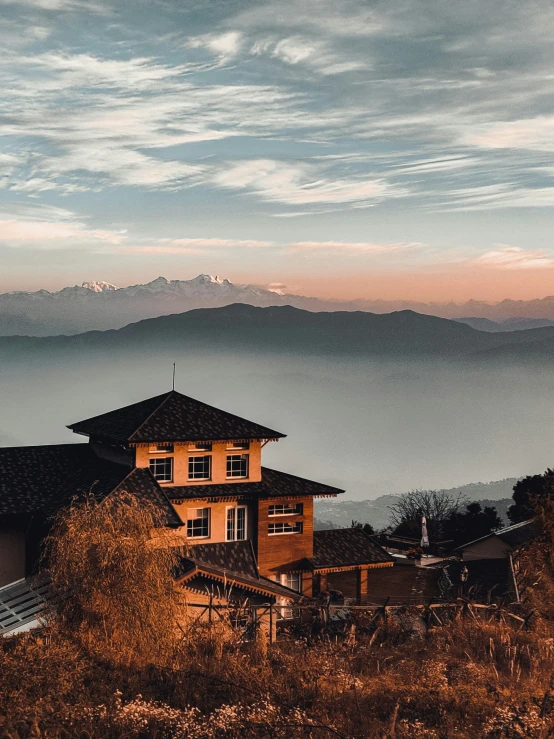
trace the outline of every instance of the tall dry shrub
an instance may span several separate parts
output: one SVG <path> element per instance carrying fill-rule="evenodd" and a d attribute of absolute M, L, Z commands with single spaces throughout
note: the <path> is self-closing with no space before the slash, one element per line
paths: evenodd
<path fill-rule="evenodd" d="M 554 499 L 550 497 L 536 497 L 532 502 L 534 513 L 534 523 L 535 531 L 532 541 L 520 551 L 519 560 L 520 576 L 523 600 L 527 607 L 533 609 L 544 630 L 549 631 L 548 636 L 554 636 Z"/>
<path fill-rule="evenodd" d="M 56 602 L 56 619 L 91 652 L 123 665 L 160 664 L 169 660 L 179 638 L 178 622 L 182 611 L 182 594 L 175 588 L 172 572 L 178 561 L 178 552 L 163 533 L 163 520 L 159 510 L 128 492 L 97 502 L 92 496 L 59 512 L 46 542 L 45 561 L 52 577 L 52 589 Z"/>

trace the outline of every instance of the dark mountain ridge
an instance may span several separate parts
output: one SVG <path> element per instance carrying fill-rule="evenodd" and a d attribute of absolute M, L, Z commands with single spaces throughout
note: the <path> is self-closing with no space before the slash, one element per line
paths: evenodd
<path fill-rule="evenodd" d="M 511 358 L 540 357 L 554 357 L 554 327 L 493 333 L 480 331 L 458 322 L 408 311 L 385 314 L 340 311 L 315 313 L 288 306 L 257 307 L 239 303 L 219 308 L 200 309 L 144 320 L 117 330 L 95 331 L 70 336 L 38 337 L 18 336 L 0 337 L 0 357 L 6 359 L 30 354 L 44 356 L 52 352 L 115 352 L 153 349 L 160 351 L 191 348 L 196 351 L 244 351 L 345 356 L 405 357 L 490 358 L 497 356 Z"/>

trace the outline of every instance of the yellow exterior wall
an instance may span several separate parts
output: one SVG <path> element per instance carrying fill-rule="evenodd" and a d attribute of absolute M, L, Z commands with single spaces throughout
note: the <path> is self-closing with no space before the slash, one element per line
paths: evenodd
<path fill-rule="evenodd" d="M 222 542 L 226 542 L 226 519 L 228 507 L 245 505 L 247 509 L 246 536 L 249 540 L 255 539 L 255 507 L 251 504 L 244 504 L 240 502 L 226 501 L 214 503 L 210 503 L 203 499 L 198 499 L 194 500 L 187 500 L 181 504 L 173 504 L 175 509 L 185 525 L 177 531 L 191 544 L 201 544 Z M 200 538 L 186 539 L 186 533 L 187 509 L 195 509 L 197 508 L 209 508 L 211 511 L 210 537 L 206 538 Z"/>
<path fill-rule="evenodd" d="M 230 484 L 248 481 L 256 482 L 261 480 L 261 442 L 253 439 L 250 443 L 250 450 L 230 450 L 226 447 L 231 445 L 227 442 L 213 442 L 212 452 L 206 452 L 189 450 L 190 443 L 180 443 L 174 445 L 174 454 L 161 453 L 153 454 L 149 453 L 149 445 L 140 446 L 136 447 L 136 458 L 135 463 L 137 467 L 149 467 L 150 459 L 156 458 L 173 457 L 174 461 L 173 481 L 169 483 L 159 482 L 162 487 L 215 484 Z M 212 456 L 212 480 L 188 480 L 188 457 L 205 456 Z M 226 478 L 226 457 L 232 454 L 249 454 L 249 478 Z"/>

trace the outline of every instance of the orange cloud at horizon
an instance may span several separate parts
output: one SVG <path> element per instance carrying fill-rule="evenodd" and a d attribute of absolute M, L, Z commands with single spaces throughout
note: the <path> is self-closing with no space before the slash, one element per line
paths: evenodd
<path fill-rule="evenodd" d="M 406 273 L 367 272 L 326 276 L 309 276 L 299 275 L 288 280 L 286 291 L 317 297 L 345 300 L 361 299 L 404 300 L 426 302 L 465 302 L 471 299 L 490 302 L 499 302 L 505 299 L 520 300 L 530 300 L 554 295 L 554 266 L 520 269 L 506 269 L 474 265 L 458 265 Z"/>

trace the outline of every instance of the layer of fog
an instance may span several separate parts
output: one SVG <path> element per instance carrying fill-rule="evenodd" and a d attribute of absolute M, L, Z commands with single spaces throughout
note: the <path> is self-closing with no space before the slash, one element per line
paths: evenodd
<path fill-rule="evenodd" d="M 243 356 L 149 356 L 145 355 L 122 358 L 53 359 L 49 362 L 0 365 L 0 446 L 47 444 L 85 441 L 65 429 L 66 424 L 167 391 L 171 387 L 172 361 L 177 361 L 177 389 L 211 404 L 259 422 L 288 434 L 286 439 L 268 445 L 264 453 L 264 464 L 347 489 L 346 498 L 361 499 L 418 488 L 448 488 L 475 481 L 488 481 L 540 472 L 553 463 L 554 435 L 551 406 L 554 395 L 554 368 L 520 370 L 473 368 L 433 363 L 370 363 L 363 361 L 264 358 Z"/>

